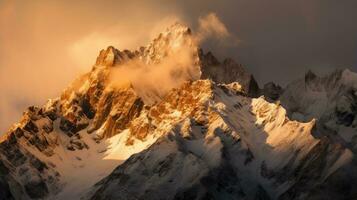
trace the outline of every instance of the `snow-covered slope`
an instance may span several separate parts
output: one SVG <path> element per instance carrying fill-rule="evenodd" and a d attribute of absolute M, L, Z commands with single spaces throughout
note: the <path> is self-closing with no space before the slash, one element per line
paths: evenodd
<path fill-rule="evenodd" d="M 101 51 L 91 71 L 81 76 L 65 89 L 59 98 L 50 100 L 42 107 L 29 107 L 20 121 L 11 128 L 0 140 L 0 199 L 196 199 L 337 199 L 354 197 L 357 183 L 355 158 L 356 75 L 348 71 L 339 72 L 326 78 L 320 78 L 308 73 L 306 80 L 294 82 L 285 89 L 270 83 L 260 90 L 252 75 L 230 58 L 221 62 L 210 53 L 205 53 L 199 48 L 190 29 L 176 22 L 146 46 L 134 51 L 125 50 L 121 51 L 113 47 Z M 266 97 L 253 98 L 262 92 Z M 331 106 L 325 110 L 322 103 Z M 274 101 L 280 97 L 281 104 Z"/>
<path fill-rule="evenodd" d="M 289 120 L 286 115 L 286 111 L 281 105 L 268 102 L 262 98 L 253 99 L 242 94 L 228 85 L 218 85 L 207 80 L 200 80 L 186 85 L 170 93 L 164 101 L 157 105 L 152 107 L 149 113 L 156 113 L 148 116 L 155 122 L 157 118 L 164 121 L 170 116 L 175 115 L 175 120 L 171 120 L 170 125 L 156 142 L 146 150 L 133 156 L 113 171 L 109 176 L 98 183 L 86 198 L 91 199 L 235 199 L 304 199 L 311 196 L 311 187 L 317 187 L 342 166 L 350 165 L 353 155 L 351 151 L 324 139 L 315 138 L 311 133 L 315 125 L 315 120 L 305 123 Z"/>

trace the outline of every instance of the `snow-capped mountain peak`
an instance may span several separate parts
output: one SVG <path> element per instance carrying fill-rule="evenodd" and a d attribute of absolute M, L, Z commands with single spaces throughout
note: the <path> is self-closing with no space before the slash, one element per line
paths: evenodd
<path fill-rule="evenodd" d="M 190 29 L 180 23 L 176 23 L 160 34 L 146 46 L 134 51 L 117 49 L 111 46 L 101 51 L 91 71 L 79 77 L 63 91 L 60 97 L 49 101 L 42 107 L 29 107 L 19 122 L 0 139 L 0 199 L 239 199 L 317 199 L 354 197 L 357 169 L 354 159 L 357 142 L 357 75 L 349 70 L 336 71 L 322 78 L 309 71 L 305 77 L 290 84 L 284 89 L 270 82 L 261 90 L 252 75 L 240 64 L 228 58 L 221 61 L 210 52 L 204 53 Z M 334 187 L 335 183 L 350 184 L 348 188 Z"/>

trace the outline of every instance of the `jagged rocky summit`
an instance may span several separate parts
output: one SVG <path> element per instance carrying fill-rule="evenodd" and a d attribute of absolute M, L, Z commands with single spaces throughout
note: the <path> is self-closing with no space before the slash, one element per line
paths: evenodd
<path fill-rule="evenodd" d="M 59 98 L 50 100 L 42 107 L 31 106 L 24 113 L 22 119 L 9 130 L 0 140 L 0 199 L 175 199 L 335 199 L 352 199 L 356 197 L 357 170 L 355 158 L 357 135 L 357 74 L 346 70 L 336 71 L 325 77 L 319 77 L 311 72 L 307 73 L 305 78 L 291 83 L 284 89 L 270 82 L 260 89 L 253 76 L 231 58 L 220 61 L 210 52 L 204 53 L 196 43 L 190 29 L 180 24 L 175 24 L 162 33 L 147 46 L 134 51 L 125 50 L 121 51 L 113 47 L 101 51 L 91 71 L 80 77 L 64 90 Z M 163 91 L 158 87 L 143 87 L 137 80 L 118 84 L 114 82 L 127 77 L 116 76 L 113 84 L 113 72 L 129 67 L 147 67 L 146 72 L 156 67 L 170 68 L 169 78 L 180 80 L 175 87 Z"/>

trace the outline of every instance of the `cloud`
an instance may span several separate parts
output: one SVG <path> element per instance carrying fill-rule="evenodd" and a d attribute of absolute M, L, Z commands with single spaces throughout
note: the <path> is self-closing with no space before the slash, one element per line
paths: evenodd
<path fill-rule="evenodd" d="M 119 66 L 112 67 L 110 73 L 111 87 L 118 88 L 126 87 L 130 85 L 134 88 L 137 93 L 147 104 L 151 104 L 163 97 L 167 92 L 173 88 L 177 88 L 186 81 L 199 79 L 200 75 L 200 69 L 197 63 L 197 50 L 194 46 L 182 44 L 175 48 L 169 46 L 166 50 L 166 56 L 161 59 L 160 62 L 152 62 L 148 63 L 138 58 L 138 59 L 131 60 L 126 63 Z"/>
<path fill-rule="evenodd" d="M 200 42 L 206 39 L 211 37 L 226 38 L 230 36 L 230 34 L 227 29 L 225 25 L 220 20 L 215 13 L 209 13 L 208 15 L 199 18 L 198 21 L 199 24 L 197 32 L 197 38 Z"/>
<path fill-rule="evenodd" d="M 239 44 L 240 40 L 229 32 L 226 26 L 219 18 L 216 13 L 211 12 L 206 15 L 198 18 L 198 26 L 197 31 L 195 35 L 197 40 L 199 44 L 206 42 L 206 40 L 211 39 L 215 39 L 219 41 L 221 46 L 234 46 Z"/>
<path fill-rule="evenodd" d="M 149 63 L 145 62 L 141 59 L 130 60 L 130 61 L 124 64 L 111 68 L 110 77 L 112 87 L 118 88 L 125 87 L 132 85 L 135 90 L 144 100 L 148 105 L 156 101 L 157 101 L 173 88 L 177 88 L 186 81 L 191 80 L 196 80 L 200 78 L 201 72 L 198 63 L 197 47 L 208 38 L 220 40 L 224 40 L 231 36 L 223 22 L 219 19 L 215 13 L 210 13 L 205 16 L 199 18 L 197 31 L 192 33 L 192 35 L 170 41 L 165 40 L 160 43 L 160 49 L 156 53 L 160 52 L 165 56 L 161 58 L 159 62 Z M 156 34 L 163 31 L 168 27 L 173 25 L 173 21 L 169 19 L 170 24 L 164 22 L 164 27 L 159 21 L 156 26 L 162 28 Z M 179 20 L 181 24 L 186 24 L 189 22 L 183 22 Z M 170 37 L 164 34 L 162 37 Z M 171 18 L 177 20 L 179 18 Z M 160 42 L 160 40 L 155 41 Z"/>

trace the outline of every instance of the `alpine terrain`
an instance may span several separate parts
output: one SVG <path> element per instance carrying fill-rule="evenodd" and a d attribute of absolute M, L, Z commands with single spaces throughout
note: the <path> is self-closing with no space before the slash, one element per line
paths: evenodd
<path fill-rule="evenodd" d="M 101 51 L 91 71 L 81 76 L 65 89 L 58 99 L 50 99 L 43 107 L 31 106 L 24 112 L 22 117 L 0 140 L 0 199 L 38 199 L 129 200 L 193 200 L 197 199 L 290 200 L 357 199 L 357 161 L 355 157 L 357 150 L 357 74 L 348 70 L 337 70 L 321 78 L 309 70 L 303 78 L 292 82 L 283 88 L 271 82 L 260 88 L 252 75 L 240 64 L 229 58 L 222 60 L 217 59 L 211 52 L 206 52 L 200 48 L 194 33 L 186 26 L 176 23 L 160 34 L 149 44 L 134 51 L 117 49 L 111 46 Z"/>

